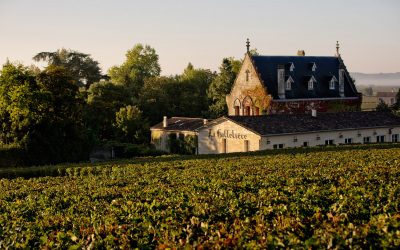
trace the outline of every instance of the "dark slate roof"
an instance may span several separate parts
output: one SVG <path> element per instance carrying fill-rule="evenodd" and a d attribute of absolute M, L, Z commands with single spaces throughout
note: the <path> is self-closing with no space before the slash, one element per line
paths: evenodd
<path fill-rule="evenodd" d="M 150 128 L 152 129 L 156 129 L 174 131 L 194 131 L 202 126 L 203 126 L 203 120 L 202 118 L 198 118 L 178 117 L 172 117 L 168 119 L 167 118 L 168 124 L 168 125 L 165 129 L 163 126 L 163 122 L 161 122 Z"/>
<path fill-rule="evenodd" d="M 369 128 L 400 126 L 400 117 L 398 117 L 389 112 L 375 112 L 353 112 L 331 113 L 318 113 L 316 117 L 311 116 L 311 114 L 279 114 L 260 116 L 230 116 L 227 118 L 261 135 L 287 134 L 338 130 Z"/>
<path fill-rule="evenodd" d="M 329 98 L 340 97 L 338 82 L 336 82 L 335 90 L 329 90 L 329 82 L 333 75 L 338 79 L 339 70 L 342 60 L 337 57 L 321 56 L 251 56 L 254 65 L 268 91 L 273 97 L 275 99 L 279 99 L 278 95 L 277 72 L 278 65 L 285 66 L 285 77 L 291 76 L 294 81 L 292 84 L 292 90 L 286 90 L 286 99 L 317 98 Z M 345 97 L 358 97 L 357 91 L 347 71 L 346 70 L 345 85 Z M 308 90 L 307 81 L 305 80 L 311 76 L 314 76 L 317 82 L 315 85 L 314 90 Z M 294 70 L 290 72 L 289 67 L 292 62 L 294 66 Z M 316 69 L 313 73 L 312 68 L 313 63 L 316 63 Z"/>
<path fill-rule="evenodd" d="M 396 97 L 397 93 L 398 92 L 377 92 L 376 96 L 379 97 Z"/>

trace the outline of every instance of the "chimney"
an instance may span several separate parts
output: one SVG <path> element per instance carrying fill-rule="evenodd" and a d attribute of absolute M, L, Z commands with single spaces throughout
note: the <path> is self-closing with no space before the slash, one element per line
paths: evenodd
<path fill-rule="evenodd" d="M 164 116 L 163 119 L 163 126 L 165 129 L 168 125 L 168 123 L 167 116 Z"/>
<path fill-rule="evenodd" d="M 206 125 L 208 121 L 207 119 L 203 119 L 203 125 Z"/>
<path fill-rule="evenodd" d="M 277 75 L 278 91 L 278 95 L 280 99 L 285 99 L 285 70 L 284 65 L 278 65 L 277 71 Z"/>
<path fill-rule="evenodd" d="M 305 51 L 303 50 L 298 50 L 297 52 L 297 56 L 305 56 Z"/>
<path fill-rule="evenodd" d="M 317 117 L 317 110 L 313 109 L 311 110 L 312 116 L 313 117 Z"/>

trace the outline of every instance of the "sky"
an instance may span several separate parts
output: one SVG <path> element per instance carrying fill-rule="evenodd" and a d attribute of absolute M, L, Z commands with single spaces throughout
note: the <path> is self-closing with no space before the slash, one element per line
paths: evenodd
<path fill-rule="evenodd" d="M 377 73 L 400 72 L 400 0 L 339 0 L 333 1 L 311 0 L 288 0 L 284 1 L 266 0 L 115 0 L 0 0 L 0 63 L 4 64 L 7 59 L 29 65 L 34 63 L 31 58 L 36 54 L 43 51 L 55 51 L 61 48 L 66 48 L 89 54 L 99 63 L 104 73 L 112 66 L 122 64 L 125 59 L 125 53 L 137 43 L 148 44 L 156 50 L 162 70 L 162 75 L 180 74 L 190 61 L 197 68 L 217 70 L 224 57 L 232 57 L 242 59 L 246 50 L 245 42 L 248 37 L 251 43 L 251 48 L 256 48 L 261 55 L 296 55 L 298 49 L 305 50 L 306 55 L 321 56 L 331 56 L 335 54 L 336 40 L 340 42 L 340 52 L 349 72 Z"/>

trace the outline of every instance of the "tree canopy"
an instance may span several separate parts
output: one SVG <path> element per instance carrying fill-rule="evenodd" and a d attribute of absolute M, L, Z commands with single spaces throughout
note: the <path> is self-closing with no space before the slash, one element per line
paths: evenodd
<path fill-rule="evenodd" d="M 6 62 L 0 72 L 0 144 L 11 144 L 20 145 L 27 153 L 31 164 L 52 163 L 63 161 L 75 161 L 86 159 L 93 145 L 103 145 L 108 143 L 143 144 L 149 143 L 149 126 L 160 122 L 163 116 L 180 116 L 213 118 L 227 114 L 225 97 L 229 92 L 242 63 L 232 58 L 226 58 L 222 61 L 219 74 L 208 69 L 196 68 L 190 62 L 182 73 L 174 76 L 160 76 L 161 69 L 155 49 L 147 45 L 137 44 L 126 52 L 125 62 L 108 70 L 109 80 L 102 74 L 97 62 L 87 54 L 62 48 L 54 52 L 40 52 L 34 56 L 34 60 L 47 62 L 47 66 L 42 70 L 35 66 L 27 67 L 20 64 Z"/>
<path fill-rule="evenodd" d="M 216 118 L 223 115 L 227 114 L 226 96 L 230 91 L 238 73 L 240 68 L 241 62 L 232 58 L 224 58 L 220 67 L 220 72 L 217 77 L 213 80 L 208 89 L 207 94 L 210 100 L 210 104 L 208 112 L 208 116 L 212 118 Z"/>
<path fill-rule="evenodd" d="M 145 79 L 151 77 L 156 77 L 160 75 L 161 69 L 158 60 L 158 56 L 155 50 L 148 45 L 137 44 L 131 49 L 127 51 L 125 61 L 119 66 L 114 66 L 109 69 L 108 74 L 112 82 L 116 84 L 121 84 L 127 86 L 131 88 L 135 96 L 138 96 L 140 90 L 144 84 Z"/>
<path fill-rule="evenodd" d="M 79 86 L 84 86 L 87 88 L 95 82 L 97 82 L 104 77 L 101 73 L 101 70 L 98 62 L 92 59 L 89 54 L 86 54 L 71 50 L 67 50 L 63 48 L 53 52 L 41 52 L 35 55 L 33 58 L 36 61 L 43 61 L 47 62 L 50 67 L 50 65 L 57 66 L 61 66 L 65 68 L 72 78 L 74 80 L 78 83 Z"/>

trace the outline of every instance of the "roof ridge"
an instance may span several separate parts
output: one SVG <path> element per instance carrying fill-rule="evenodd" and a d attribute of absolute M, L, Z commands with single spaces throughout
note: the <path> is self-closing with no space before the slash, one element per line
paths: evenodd
<path fill-rule="evenodd" d="M 170 117 L 169 119 L 173 118 L 186 119 L 206 119 L 204 118 L 190 117 L 186 117 L 172 116 L 174 117 Z"/>

